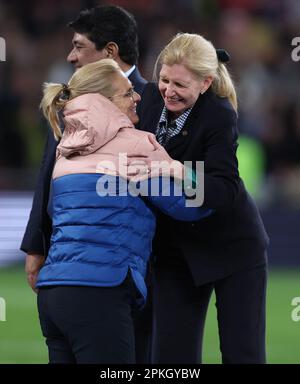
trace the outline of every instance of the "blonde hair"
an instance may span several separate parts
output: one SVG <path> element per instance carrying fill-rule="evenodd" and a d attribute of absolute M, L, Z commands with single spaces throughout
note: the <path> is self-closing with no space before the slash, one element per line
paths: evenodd
<path fill-rule="evenodd" d="M 59 124 L 59 119 L 58 112 L 63 109 L 67 102 L 78 96 L 88 93 L 99 93 L 107 98 L 112 97 L 116 90 L 113 79 L 117 74 L 122 74 L 121 69 L 115 61 L 111 59 L 102 59 L 102 60 L 92 63 L 87 64 L 76 71 L 72 76 L 68 83 L 69 84 L 44 83 L 43 90 L 43 97 L 40 106 L 44 115 L 51 125 L 56 141 L 62 136 L 62 133 Z"/>
<path fill-rule="evenodd" d="M 213 76 L 213 81 L 211 86 L 213 91 L 220 97 L 227 97 L 236 111 L 237 109 L 237 97 L 233 82 L 225 65 L 218 60 L 216 50 L 211 42 L 200 35 L 196 34 L 182 33 L 178 33 L 171 41 L 161 52 L 158 57 L 155 64 L 153 77 L 157 82 L 158 72 L 163 64 L 169 65 L 182 64 L 196 76 L 200 80 L 202 80 L 209 76 Z"/>

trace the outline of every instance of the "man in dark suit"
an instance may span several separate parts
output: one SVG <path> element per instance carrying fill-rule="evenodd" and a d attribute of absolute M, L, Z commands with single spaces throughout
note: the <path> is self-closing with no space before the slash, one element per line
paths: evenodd
<path fill-rule="evenodd" d="M 73 48 L 66 59 L 74 66 L 75 70 L 86 64 L 106 58 L 112 58 L 117 62 L 124 73 L 132 83 L 136 92 L 141 94 L 147 81 L 140 74 L 136 66 L 138 58 L 138 46 L 137 25 L 133 16 L 122 8 L 115 6 L 99 6 L 81 12 L 76 20 L 68 24 L 75 32 L 72 40 Z M 25 268 L 29 285 L 35 290 L 35 286 L 38 273 L 44 262 L 48 252 L 52 230 L 51 220 L 47 213 L 51 177 L 55 159 L 56 147 L 58 143 L 54 138 L 53 134 L 49 131 L 35 191 L 32 208 L 21 246 L 21 250 L 27 253 Z M 137 322 L 137 362 L 145 362 L 144 352 L 147 348 L 143 341 L 150 342 L 148 338 L 151 326 L 151 317 L 145 311 L 146 317 Z"/>

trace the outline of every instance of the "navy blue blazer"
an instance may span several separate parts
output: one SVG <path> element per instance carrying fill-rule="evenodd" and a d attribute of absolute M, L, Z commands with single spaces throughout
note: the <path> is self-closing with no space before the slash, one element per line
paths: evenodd
<path fill-rule="evenodd" d="M 46 142 L 42 161 L 39 172 L 31 211 L 30 215 L 20 249 L 27 253 L 30 252 L 45 255 L 47 255 L 49 249 L 51 233 L 52 233 L 52 223 L 47 211 L 51 178 L 55 160 L 56 148 L 58 143 L 54 138 L 52 131 L 49 131 Z M 136 91 L 141 95 L 144 87 L 147 82 L 141 75 L 136 67 L 129 77 Z"/>
<path fill-rule="evenodd" d="M 208 217 L 199 221 L 191 223 L 186 223 L 174 220 L 158 212 L 157 229 L 154 244 L 154 249 L 157 263 L 165 262 L 170 263 L 178 250 L 184 255 L 190 268 L 194 281 L 198 285 L 214 281 L 224 277 L 240 269 L 265 261 L 265 250 L 269 241 L 256 205 L 246 191 L 243 183 L 239 176 L 237 159 L 236 154 L 238 134 L 237 123 L 237 115 L 227 98 L 220 98 L 213 91 L 209 90 L 199 97 L 179 134 L 168 141 L 166 149 L 172 158 L 181 161 L 204 161 L 204 207 L 214 209 L 215 213 Z M 140 118 L 139 129 L 155 133 L 163 107 L 163 101 L 157 86 L 152 83 L 148 83 L 143 92 L 143 97 L 138 110 Z"/>

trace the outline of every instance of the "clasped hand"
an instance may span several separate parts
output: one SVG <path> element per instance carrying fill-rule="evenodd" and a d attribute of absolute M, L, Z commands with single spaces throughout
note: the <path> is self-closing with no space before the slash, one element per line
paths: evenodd
<path fill-rule="evenodd" d="M 155 149 L 148 155 L 141 153 L 136 153 L 132 154 L 127 157 L 127 162 L 126 175 L 120 175 L 132 181 L 141 181 L 146 179 L 150 177 L 156 177 L 161 176 L 172 177 L 179 181 L 183 180 L 184 176 L 184 167 L 182 163 L 178 161 L 171 158 L 165 149 L 156 140 L 154 136 L 150 135 L 149 134 L 148 139 Z"/>

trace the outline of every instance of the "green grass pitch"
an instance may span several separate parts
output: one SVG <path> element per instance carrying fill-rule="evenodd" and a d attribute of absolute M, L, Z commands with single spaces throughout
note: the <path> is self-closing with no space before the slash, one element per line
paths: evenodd
<path fill-rule="evenodd" d="M 21 265 L 7 268 L 0 269 L 0 296 L 5 300 L 5 309 L 2 301 L 2 313 L 4 309 L 6 321 L 0 321 L 0 363 L 47 363 L 47 349 L 40 330 L 36 305 L 36 296 L 27 285 L 25 274 Z M 300 321 L 293 321 L 291 314 L 294 308 L 291 303 L 294 297 L 300 297 L 300 269 L 291 271 L 287 270 L 271 270 L 269 276 L 267 310 L 267 357 L 269 363 L 300 363 L 299 345 L 300 341 Z M 212 296 L 206 323 L 203 357 L 204 363 L 220 363 L 220 358 L 214 298 Z"/>

